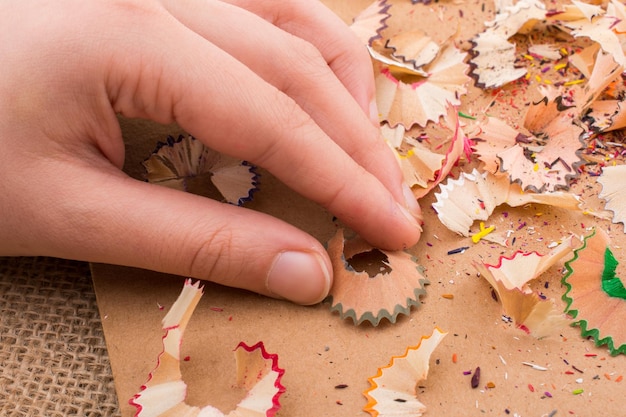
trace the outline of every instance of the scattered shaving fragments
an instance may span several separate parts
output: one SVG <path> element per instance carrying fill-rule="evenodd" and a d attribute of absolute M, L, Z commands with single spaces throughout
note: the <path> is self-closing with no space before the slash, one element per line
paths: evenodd
<path fill-rule="evenodd" d="M 464 153 L 467 154 L 468 145 L 466 145 L 467 138 L 460 126 L 458 113 L 455 107 L 448 105 L 446 116 L 441 124 L 443 131 L 453 133 L 449 137 L 449 145 L 445 155 L 433 151 L 418 142 L 413 144 L 403 140 L 394 150 L 398 152 L 398 157 L 405 181 L 411 188 L 412 192 L 417 199 L 422 198 L 438 185 L 441 181 L 445 179 Z"/>
<path fill-rule="evenodd" d="M 626 42 L 626 7 L 618 1 L 612 0 L 607 4 L 606 11 L 600 7 L 576 1 L 564 6 L 562 10 L 546 11 L 545 5 L 537 0 L 521 0 L 512 5 L 508 5 L 500 9 L 492 22 L 486 22 L 487 29 L 472 39 L 471 75 L 476 79 L 476 85 L 482 88 L 492 88 L 499 87 L 516 80 L 527 74 L 527 70 L 516 66 L 517 53 L 515 44 L 509 42 L 509 38 L 516 34 L 528 34 L 541 22 L 555 26 L 564 32 L 574 37 L 586 37 L 597 43 L 603 51 L 612 56 L 619 65 L 626 66 L 626 58 L 622 47 Z M 552 59 L 559 58 L 547 45 L 539 49 L 535 47 L 534 51 L 545 57 Z M 575 65 L 588 77 L 585 69 L 572 60 L 571 63 Z"/>
<path fill-rule="evenodd" d="M 601 175 L 597 181 L 602 185 L 602 189 L 598 196 L 606 201 L 606 209 L 613 212 L 613 223 L 621 223 L 626 225 L 626 181 L 623 180 L 626 178 L 626 165 L 618 165 L 620 166 L 604 167 Z"/>
<path fill-rule="evenodd" d="M 358 272 L 349 264 L 349 260 L 356 256 L 370 253 L 375 249 L 358 237 L 347 241 L 344 237 L 343 232 L 341 228 L 328 243 L 328 252 L 333 265 L 334 277 L 334 282 L 327 299 L 331 305 L 331 311 L 338 311 L 342 319 L 351 318 L 356 326 L 366 321 L 377 327 L 383 318 L 395 323 L 399 314 L 408 315 L 412 306 L 418 307 L 420 303 L 420 298 L 426 294 L 425 285 L 429 283 L 423 273 L 423 268 L 416 263 L 416 258 L 403 251 L 379 251 L 385 256 L 384 265 L 390 271 L 385 270 L 378 272 L 375 276 L 371 276 L 365 271 Z"/>
<path fill-rule="evenodd" d="M 420 382 L 426 379 L 428 374 L 430 357 L 433 351 L 447 334 L 436 327 L 431 336 L 423 336 L 418 345 L 413 347 L 408 347 L 403 355 L 392 357 L 388 365 L 378 369 L 376 376 L 367 379 L 372 386 L 363 393 L 368 401 L 364 409 L 373 416 L 420 417 L 426 410 L 426 406 L 416 399 L 416 389 Z"/>
<path fill-rule="evenodd" d="M 411 63 L 404 62 L 379 51 L 383 38 L 382 32 L 387 28 L 386 21 L 390 16 L 389 9 L 392 6 L 385 0 L 378 0 L 373 3 L 356 17 L 350 27 L 362 43 L 367 46 L 368 51 L 374 61 L 394 67 L 396 71 L 408 74 L 428 76 L 426 72 Z"/>
<path fill-rule="evenodd" d="M 446 114 L 448 105 L 459 105 L 461 96 L 465 95 L 470 78 L 467 74 L 469 67 L 465 62 L 467 54 L 456 47 L 450 38 L 442 44 L 437 44 L 426 34 L 418 30 L 411 30 L 388 38 L 384 37 L 385 22 L 389 17 L 389 8 L 385 2 L 375 2 L 356 18 L 351 27 L 363 43 L 367 45 L 374 62 L 375 72 L 377 103 L 381 119 L 394 127 L 400 124 L 408 129 L 417 124 L 423 127 L 430 121 L 437 121 Z"/>
<path fill-rule="evenodd" d="M 137 409 L 135 417 L 183 416 L 188 417 L 224 417 L 221 411 L 210 405 L 200 408 L 186 404 L 187 386 L 183 380 L 180 368 L 180 350 L 184 332 L 194 310 L 203 294 L 203 287 L 199 287 L 199 281 L 193 283 L 189 278 L 185 283 L 181 293 L 163 320 L 163 350 L 158 359 L 157 366 L 150 374 L 148 380 L 130 401 Z M 251 347 L 241 342 L 234 351 L 237 364 L 237 385 L 246 389 L 248 394 L 226 417 L 273 417 L 280 408 L 279 398 L 285 390 L 281 382 L 284 370 L 279 368 L 277 362 L 277 355 L 267 353 L 262 343 L 260 342 Z"/>
<path fill-rule="evenodd" d="M 354 20 L 350 27 L 362 43 L 370 47 L 375 40 L 382 39 L 382 31 L 388 27 L 385 22 L 390 16 L 388 9 L 392 6 L 386 2 L 388 0 L 377 0 L 361 12 Z"/>
<path fill-rule="evenodd" d="M 607 4 L 606 11 L 602 7 L 573 0 L 571 5 L 566 5 L 562 11 L 549 15 L 548 20 L 555 23 L 563 30 L 575 37 L 586 37 L 598 43 L 605 52 L 613 56 L 620 65 L 626 66 L 626 59 L 622 46 L 626 41 L 625 6 L 618 1 L 612 0 Z"/>
<path fill-rule="evenodd" d="M 428 64 L 434 60 L 440 51 L 440 46 L 421 30 L 417 29 L 401 33 L 392 38 L 386 40 L 385 47 L 391 50 L 391 57 L 401 62 L 409 64 L 418 69 Z"/>
<path fill-rule="evenodd" d="M 210 175 L 210 180 L 225 201 L 231 204 L 241 205 L 250 200 L 258 188 L 258 175 L 255 171 L 255 168 L 247 163 L 219 153 L 205 146 L 201 142 L 190 136 L 179 135 L 177 139 L 169 136 L 165 142 L 159 142 L 156 149 L 150 157 L 143 162 L 148 182 L 184 191 L 189 191 L 188 183 L 191 179 L 205 175 Z M 198 190 L 199 194 L 203 194 L 203 190 Z"/>
<path fill-rule="evenodd" d="M 408 128 L 417 125 L 424 126 L 430 121 L 436 122 L 446 114 L 448 105 L 458 106 L 461 102 L 459 98 L 467 93 L 466 86 L 471 78 L 466 75 L 469 66 L 464 62 L 467 53 L 462 52 L 453 45 L 444 45 L 436 59 L 422 68 L 429 77 L 403 76 L 394 70 L 394 66 L 376 65 L 376 92 L 378 108 L 382 119 L 393 126 L 400 124 Z"/>
<path fill-rule="evenodd" d="M 499 119 L 491 117 L 480 123 L 481 131 L 475 145 L 475 150 L 479 157 L 485 164 L 485 169 L 493 173 L 505 173 L 511 182 L 518 182 L 525 191 L 530 190 L 535 192 L 552 191 L 569 188 L 569 181 L 578 175 L 577 167 L 583 163 L 579 155 L 583 145 L 580 136 L 584 130 L 573 123 L 573 117 L 566 107 L 562 107 L 558 102 L 546 99 L 534 104 L 545 111 L 537 110 L 545 124 L 532 121 L 532 125 L 538 129 L 529 133 L 518 131 Z M 549 118 L 546 107 L 557 110 L 557 117 Z M 531 106 L 529 112 L 533 111 Z"/>
<path fill-rule="evenodd" d="M 590 123 L 590 129 L 597 133 L 614 131 L 626 127 L 626 108 L 622 100 L 608 99 L 606 100 L 598 100 L 591 104 L 589 111 L 585 115 L 585 119 Z"/>
<path fill-rule="evenodd" d="M 592 71 L 587 82 L 583 87 L 578 89 L 581 98 L 576 101 L 576 117 L 581 118 L 585 112 L 601 95 L 611 83 L 621 81 L 621 75 L 624 68 L 621 64 L 620 65 L 610 53 L 598 52 L 594 61 Z"/>
<path fill-rule="evenodd" d="M 530 203 L 544 204 L 572 210 L 579 210 L 580 198 L 574 194 L 562 192 L 540 193 L 525 193 L 518 184 L 511 184 L 506 176 L 498 176 L 475 169 L 470 173 L 461 173 L 458 179 L 450 179 L 444 184 L 440 184 L 440 193 L 435 193 L 436 201 L 432 206 L 436 211 L 441 222 L 449 229 L 463 236 L 469 236 L 471 226 L 475 220 L 487 220 L 497 206 L 505 203 L 513 207 L 520 206 Z"/>
<path fill-rule="evenodd" d="M 511 182 L 518 182 L 525 191 L 529 190 L 537 192 L 568 189 L 571 181 L 579 175 L 579 168 L 583 163 L 581 156 L 584 143 L 582 138 L 585 131 L 582 120 L 586 112 L 607 86 L 621 75 L 622 68 L 610 55 L 599 52 L 596 57 L 591 75 L 585 86 L 573 88 L 577 98 L 576 102 L 569 101 L 554 88 L 544 88 L 540 91 L 545 95 L 543 99 L 530 105 L 525 115 L 523 129 L 514 129 L 498 118 L 490 117 L 476 123 L 478 131 L 474 146 L 475 152 L 483 163 L 483 169 L 493 173 L 507 173 Z"/>
<path fill-rule="evenodd" d="M 596 228 L 592 234 L 585 237 L 583 246 L 575 251 L 575 257 L 565 264 L 567 272 L 561 281 L 566 287 L 566 291 L 562 298 L 567 302 L 566 312 L 576 319 L 574 325 L 580 326 L 583 338 L 592 337 L 595 341 L 596 346 L 606 345 L 611 355 L 626 354 L 626 328 L 623 321 L 626 316 L 626 289 L 622 280 L 616 275 L 616 271 L 618 263 L 609 247 L 610 241 L 609 236 L 601 229 Z"/>
<path fill-rule="evenodd" d="M 486 22 L 488 29 L 471 40 L 473 44 L 472 52 L 473 56 L 470 61 L 471 67 L 471 74 L 476 80 L 476 85 L 483 88 L 491 88 L 498 87 L 520 78 L 526 74 L 526 69 L 515 67 L 516 55 L 516 46 L 507 40 L 517 33 L 523 33 L 531 29 L 539 21 L 545 18 L 546 10 L 544 4 L 536 0 L 520 0 L 516 4 L 502 8 L 497 14 L 493 22 Z"/>
<path fill-rule="evenodd" d="M 517 326 L 527 330 L 534 337 L 541 338 L 551 335 L 568 322 L 567 318 L 558 311 L 553 301 L 549 300 L 543 300 L 531 290 L 528 283 L 537 278 L 562 258 L 571 252 L 572 239 L 571 237 L 564 240 L 561 244 L 545 255 L 541 255 L 535 252 L 527 253 L 517 252 L 509 258 L 501 257 L 497 265 L 492 265 L 474 262 L 474 266 L 491 285 L 496 292 L 501 303 L 504 314 L 512 318 Z"/>

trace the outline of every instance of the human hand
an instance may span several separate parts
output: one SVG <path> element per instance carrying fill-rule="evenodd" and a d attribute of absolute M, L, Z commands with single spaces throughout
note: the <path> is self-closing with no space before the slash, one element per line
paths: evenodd
<path fill-rule="evenodd" d="M 0 76 L 0 192 L 0 255 L 41 255 L 133 266 L 213 281 L 304 304 L 319 302 L 327 293 L 332 281 L 332 267 L 323 246 L 309 235 L 271 216 L 131 179 L 121 171 L 125 151 L 116 114 L 177 124 L 213 149 L 262 166 L 299 193 L 321 204 L 371 243 L 381 248 L 396 249 L 414 245 L 421 235 L 419 206 L 405 185 L 394 157 L 379 135 L 369 55 L 340 20 L 320 3 L 304 0 L 184 0 L 126 0 L 99 2 L 68 0 L 1 3 Z"/>

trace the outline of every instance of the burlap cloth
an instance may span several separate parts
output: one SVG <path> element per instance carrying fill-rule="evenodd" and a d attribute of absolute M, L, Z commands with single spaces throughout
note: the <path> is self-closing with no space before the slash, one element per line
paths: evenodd
<path fill-rule="evenodd" d="M 111 370 L 88 264 L 66 260 L 47 258 L 0 258 L 0 417 L 32 416 L 115 416 L 120 415 Z"/>

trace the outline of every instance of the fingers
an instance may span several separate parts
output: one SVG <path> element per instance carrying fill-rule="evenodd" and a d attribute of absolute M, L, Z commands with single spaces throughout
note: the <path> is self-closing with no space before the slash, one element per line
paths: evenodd
<path fill-rule="evenodd" d="M 157 3 L 128 0 L 124 2 L 72 2 L 29 4 L 22 10 L 28 41 L 14 35 L 4 56 L 13 70 L 2 74 L 0 86 L 13 100 L 3 107 L 0 129 L 4 146 L 0 161 L 6 180 L 0 184 L 3 197 L 0 201 L 0 253 L 11 255 L 46 255 L 133 266 L 205 279 L 307 304 L 317 302 L 326 295 L 332 280 L 327 254 L 316 240 L 293 227 L 268 216 L 129 179 L 116 168 L 122 166 L 124 149 L 114 112 L 164 123 L 176 122 L 214 149 L 264 166 L 294 190 L 323 205 L 376 246 L 389 249 L 410 246 L 419 239 L 420 229 L 403 197 L 396 165 L 381 163 L 361 146 L 379 146 L 376 133 L 354 98 L 358 96 L 339 68 L 326 42 L 316 47 L 323 49 L 321 56 L 306 42 L 247 12 L 244 21 L 254 26 L 273 51 L 269 62 L 256 52 L 244 49 L 248 43 L 235 42 L 205 30 L 190 16 L 175 17 Z M 293 58 L 303 63 L 281 73 L 273 60 L 287 67 Z M 223 16 L 205 16 L 207 25 L 218 25 Z M 309 70 L 300 75 L 299 67 Z"/>
<path fill-rule="evenodd" d="M 21 250 L 45 255 L 132 266 L 214 281 L 225 285 L 247 289 L 269 296 L 285 298 L 300 304 L 312 304 L 320 301 L 327 295 L 332 279 L 332 269 L 324 249 L 314 238 L 295 228 L 270 216 L 197 196 L 134 180 L 124 176 L 111 166 L 105 167 L 96 159 L 87 157 L 82 160 L 95 164 L 91 167 L 82 162 L 48 159 L 39 163 L 39 172 L 49 178 L 58 178 L 58 173 L 63 173 L 63 180 L 34 184 L 32 195 L 37 201 L 24 202 L 14 215 L 20 222 L 20 231 L 12 234 L 5 227 L 0 233 L 3 252 Z"/>
<path fill-rule="evenodd" d="M 247 66 L 186 27 L 162 15 L 159 23 L 151 22 L 150 27 L 158 27 L 158 34 L 144 29 L 142 21 L 134 21 L 128 25 L 138 28 L 133 32 L 124 34 L 127 50 L 112 55 L 112 72 L 108 79 L 107 91 L 116 92 L 110 96 L 116 110 L 128 116 L 148 117 L 158 121 L 176 120 L 181 126 L 216 150 L 250 161 L 266 168 L 294 190 L 323 205 L 376 246 L 395 249 L 413 245 L 419 238 L 421 229 L 414 217 L 409 214 L 401 188 L 393 196 L 379 179 L 365 169 L 340 148 L 294 100 L 266 82 Z M 352 122 L 356 130 L 360 123 L 358 117 L 371 127 L 360 111 L 355 112 L 341 104 L 323 112 L 340 112 L 338 117 L 324 116 L 335 126 Z M 328 92 L 323 82 L 319 87 Z M 148 42 L 145 33 L 152 33 Z M 381 227 L 387 230 L 381 234 Z"/>
<path fill-rule="evenodd" d="M 290 97 L 352 158 L 381 181 L 390 191 L 397 201 L 403 202 L 401 183 L 402 175 L 393 155 L 382 139 L 378 125 L 378 114 L 375 119 L 376 127 L 368 124 L 366 115 L 360 109 L 352 94 L 366 91 L 373 98 L 372 68 L 368 55 L 346 26 L 327 9 L 317 2 L 309 2 L 306 16 L 321 14 L 318 18 L 290 24 L 295 32 L 314 38 L 314 44 L 283 30 L 260 17 L 243 9 L 220 1 L 208 0 L 165 0 L 166 8 L 185 25 L 234 57 L 268 82 Z M 350 78 L 352 92 L 341 82 L 342 78 Z M 277 10 L 283 9 L 285 4 L 298 3 L 289 1 L 274 5 Z M 333 64 L 327 66 L 327 59 L 342 71 L 334 72 Z M 279 22 L 288 20 L 276 17 Z M 300 16 L 293 18 L 302 20 Z"/>

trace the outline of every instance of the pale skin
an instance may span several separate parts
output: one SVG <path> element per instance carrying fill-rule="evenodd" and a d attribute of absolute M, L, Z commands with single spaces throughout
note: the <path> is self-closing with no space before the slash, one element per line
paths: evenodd
<path fill-rule="evenodd" d="M 394 156 L 380 136 L 371 64 L 367 52 L 342 21 L 320 3 L 312 0 L 115 0 L 108 1 L 46 0 L 18 1 L 0 0 L 0 177 L 0 256 L 40 255 L 132 266 L 214 281 L 302 304 L 314 304 L 325 297 L 332 283 L 332 269 L 325 248 L 316 239 L 293 226 L 265 214 L 131 179 L 121 171 L 125 150 L 116 114 L 164 123 L 175 122 L 211 148 L 263 167 L 300 194 L 322 205 L 375 246 L 387 249 L 409 248 L 418 241 L 421 231 L 421 210 L 403 180 Z"/>

